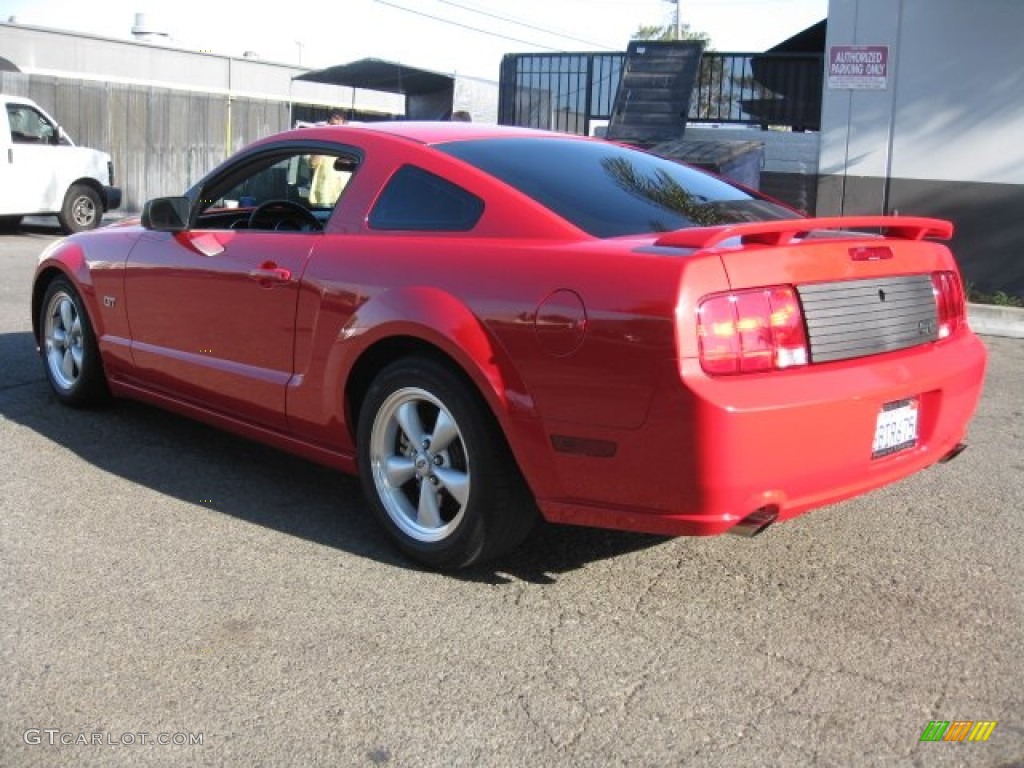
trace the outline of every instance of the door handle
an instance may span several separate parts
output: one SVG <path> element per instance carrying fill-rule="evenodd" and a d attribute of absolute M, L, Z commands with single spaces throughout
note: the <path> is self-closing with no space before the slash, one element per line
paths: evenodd
<path fill-rule="evenodd" d="M 261 281 L 288 282 L 291 278 L 291 273 L 288 269 L 276 267 L 262 266 L 260 268 L 254 269 L 248 273 L 249 277 Z"/>

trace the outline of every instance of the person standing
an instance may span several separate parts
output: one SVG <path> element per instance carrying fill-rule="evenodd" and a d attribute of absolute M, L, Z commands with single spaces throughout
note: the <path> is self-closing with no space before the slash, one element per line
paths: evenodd
<path fill-rule="evenodd" d="M 351 174 L 344 171 L 340 171 L 335 168 L 336 157 L 329 155 L 314 155 L 310 157 L 310 166 L 313 170 L 313 175 L 310 187 L 309 200 L 310 205 L 314 207 L 332 207 L 340 196 Z M 329 118 L 328 125 L 340 125 L 346 122 L 345 116 L 338 112 L 334 112 Z"/>

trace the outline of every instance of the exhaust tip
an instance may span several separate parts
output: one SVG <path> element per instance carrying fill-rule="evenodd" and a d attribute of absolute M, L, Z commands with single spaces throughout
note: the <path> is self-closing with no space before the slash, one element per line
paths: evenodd
<path fill-rule="evenodd" d="M 958 457 L 968 446 L 964 441 L 956 445 L 953 449 L 939 460 L 939 463 L 947 463 Z"/>
<path fill-rule="evenodd" d="M 729 533 L 748 538 L 758 535 L 775 522 L 778 516 L 777 509 L 765 507 L 755 511 L 743 519 L 735 526 L 728 531 Z"/>

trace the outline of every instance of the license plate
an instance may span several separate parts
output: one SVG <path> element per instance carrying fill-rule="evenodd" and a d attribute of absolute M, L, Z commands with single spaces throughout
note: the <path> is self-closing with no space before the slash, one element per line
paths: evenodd
<path fill-rule="evenodd" d="M 914 398 L 884 404 L 877 417 L 872 452 L 872 460 L 914 447 L 918 438 L 918 400 Z"/>

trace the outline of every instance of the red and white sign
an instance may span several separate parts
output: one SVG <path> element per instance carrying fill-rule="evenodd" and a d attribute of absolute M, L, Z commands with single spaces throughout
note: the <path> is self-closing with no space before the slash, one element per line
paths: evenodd
<path fill-rule="evenodd" d="M 887 85 L 889 45 L 867 46 L 837 45 L 830 47 L 829 52 L 827 84 L 830 89 L 885 89 Z"/>

